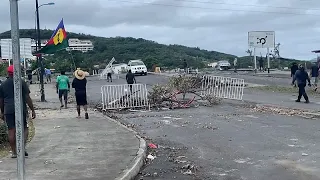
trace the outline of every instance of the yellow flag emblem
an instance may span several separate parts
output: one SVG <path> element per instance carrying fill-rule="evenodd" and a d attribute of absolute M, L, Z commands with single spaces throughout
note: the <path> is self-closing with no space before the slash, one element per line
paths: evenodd
<path fill-rule="evenodd" d="M 62 29 L 60 28 L 57 32 L 55 36 L 53 37 L 53 41 L 55 45 L 57 45 L 63 42 L 64 38 L 64 34 Z"/>

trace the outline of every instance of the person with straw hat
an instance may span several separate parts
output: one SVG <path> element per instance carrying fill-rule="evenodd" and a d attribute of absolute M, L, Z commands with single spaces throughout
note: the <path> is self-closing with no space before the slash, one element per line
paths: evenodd
<path fill-rule="evenodd" d="M 79 118 L 81 117 L 80 108 L 82 106 L 84 107 L 85 115 L 85 119 L 89 119 L 89 117 L 87 111 L 87 99 L 86 88 L 87 80 L 86 80 L 84 71 L 83 71 L 79 68 L 77 68 L 77 69 L 74 73 L 75 78 L 73 79 L 72 86 L 75 90 L 75 94 L 77 106 L 78 119 Z"/>

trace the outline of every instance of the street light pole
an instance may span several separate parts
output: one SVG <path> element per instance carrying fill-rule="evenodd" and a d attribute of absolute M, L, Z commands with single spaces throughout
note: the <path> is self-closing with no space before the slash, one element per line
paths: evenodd
<path fill-rule="evenodd" d="M 11 28 L 12 50 L 13 57 L 14 73 L 14 100 L 15 104 L 14 108 L 15 112 L 16 136 L 16 141 L 17 163 L 17 180 L 25 180 L 25 150 L 24 129 L 24 125 L 22 113 L 23 109 L 22 94 L 22 87 L 20 53 L 20 47 L 19 28 L 18 5 L 18 0 L 10 0 L 10 10 Z"/>
<path fill-rule="evenodd" d="M 40 69 L 40 82 L 41 86 L 40 90 L 41 96 L 41 102 L 45 102 L 44 84 L 43 74 L 44 76 L 44 70 L 42 56 L 40 53 L 37 57 L 38 59 L 38 66 Z M 38 0 L 36 0 L 36 13 L 37 29 L 37 41 L 38 46 L 37 50 L 39 50 L 41 49 L 41 45 L 40 28 L 39 11 L 39 5 Z"/>

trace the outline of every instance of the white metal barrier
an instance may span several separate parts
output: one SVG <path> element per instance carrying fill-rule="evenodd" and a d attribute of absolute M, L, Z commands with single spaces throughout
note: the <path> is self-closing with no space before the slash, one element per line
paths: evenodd
<path fill-rule="evenodd" d="M 148 93 L 147 88 L 145 84 L 134 84 L 130 85 L 126 84 L 123 84 L 119 85 L 105 85 L 101 87 L 102 101 L 102 106 L 104 110 L 115 109 L 132 108 L 145 107 L 150 109 L 150 105 L 148 99 Z"/>
<path fill-rule="evenodd" d="M 243 96 L 243 92 L 245 84 L 243 79 L 234 78 L 217 76 L 210 76 L 204 75 L 202 81 L 202 88 L 201 95 L 208 95 L 210 94 L 220 98 L 231 99 L 238 100 L 242 100 Z"/>
<path fill-rule="evenodd" d="M 107 74 L 99 74 L 99 79 L 102 80 L 107 80 L 108 78 L 107 79 Z M 112 79 L 120 79 L 120 75 L 118 74 L 112 74 Z"/>

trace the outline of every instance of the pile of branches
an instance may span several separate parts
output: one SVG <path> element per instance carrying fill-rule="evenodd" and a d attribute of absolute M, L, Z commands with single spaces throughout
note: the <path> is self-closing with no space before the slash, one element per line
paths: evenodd
<path fill-rule="evenodd" d="M 221 99 L 215 96 L 205 93 L 200 93 L 205 90 L 202 87 L 203 80 L 202 76 L 198 75 L 194 75 L 190 76 L 186 75 L 175 76 L 170 78 L 168 83 L 163 85 L 154 85 L 151 91 L 149 91 L 149 96 L 148 96 L 151 106 L 161 108 L 159 107 L 179 108 L 183 108 L 190 107 L 194 105 L 199 105 L 200 101 L 202 105 L 209 106 L 216 105 L 221 103 Z"/>

